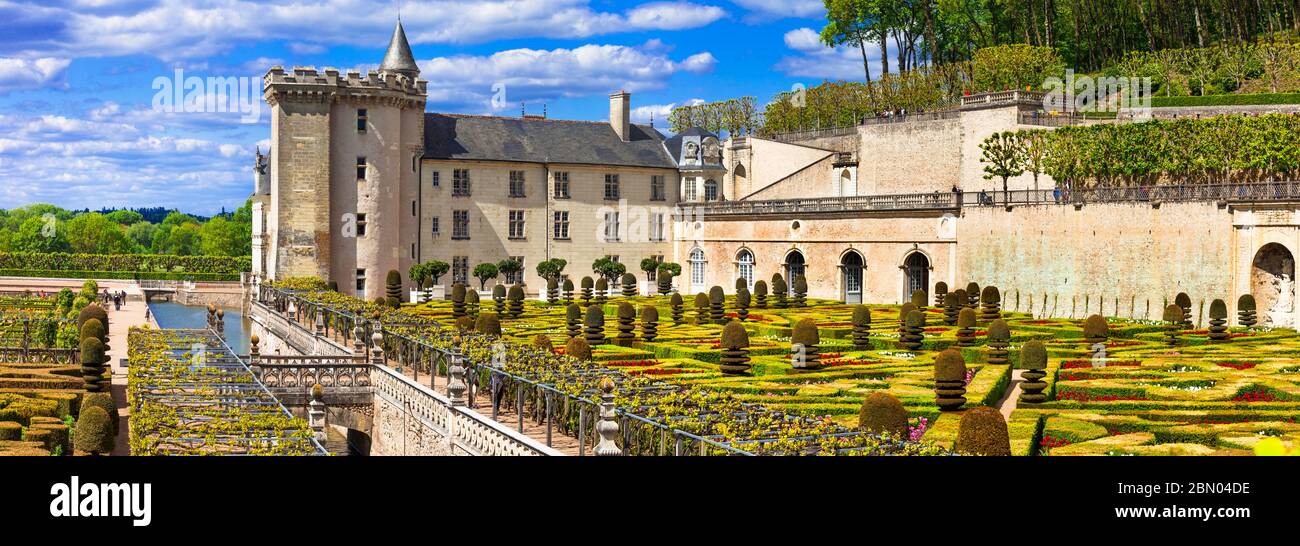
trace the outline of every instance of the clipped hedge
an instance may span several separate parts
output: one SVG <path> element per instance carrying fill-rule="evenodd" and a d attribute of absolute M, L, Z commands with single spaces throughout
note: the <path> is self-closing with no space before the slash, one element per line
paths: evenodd
<path fill-rule="evenodd" d="M 0 270 L 86 271 L 215 274 L 235 275 L 252 270 L 251 257 L 149 255 L 145 254 L 117 254 L 111 255 L 54 253 L 49 254 L 33 253 L 0 253 Z"/>
<path fill-rule="evenodd" d="M 109 271 L 75 270 L 27 269 L 0 269 L 0 277 L 47 278 L 62 279 L 129 280 L 186 281 L 223 282 L 232 282 L 240 280 L 240 273 L 191 273 L 187 272 L 175 273 L 146 272 L 142 271 Z"/>
<path fill-rule="evenodd" d="M 1300 104 L 1300 93 L 1261 93 L 1257 94 L 1240 94 L 1197 96 L 1178 96 L 1170 97 L 1158 96 L 1152 97 L 1152 107 L 1159 108 L 1188 107 L 1239 106 L 1272 105 Z"/>

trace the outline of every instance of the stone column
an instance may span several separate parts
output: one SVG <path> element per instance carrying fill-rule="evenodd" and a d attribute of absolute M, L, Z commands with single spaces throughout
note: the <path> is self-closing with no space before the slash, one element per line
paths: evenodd
<path fill-rule="evenodd" d="M 315 439 L 323 444 L 326 440 L 327 435 L 325 430 L 326 422 L 326 407 L 323 401 L 323 387 L 319 384 L 315 384 L 311 389 L 311 399 L 308 406 L 308 416 L 309 426 L 313 431 Z"/>
<path fill-rule="evenodd" d="M 599 419 L 596 425 L 596 432 L 601 436 L 595 450 L 595 456 L 621 456 L 622 452 L 616 442 L 619 432 L 619 426 L 616 419 L 613 390 L 614 382 L 608 377 L 601 380 L 600 387 L 602 391 L 600 407 Z"/>
<path fill-rule="evenodd" d="M 450 363 L 448 369 L 449 374 L 448 391 L 448 395 L 451 401 L 452 407 L 463 407 L 467 405 L 466 397 L 467 385 L 465 381 L 465 376 L 466 370 L 463 364 L 463 356 L 458 352 L 453 352 L 450 356 Z"/>

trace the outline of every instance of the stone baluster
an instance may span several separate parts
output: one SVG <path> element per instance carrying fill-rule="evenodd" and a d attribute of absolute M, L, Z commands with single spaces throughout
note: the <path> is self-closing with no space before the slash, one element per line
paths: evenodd
<path fill-rule="evenodd" d="M 356 321 L 353 331 L 353 357 L 363 363 L 367 361 L 367 346 L 364 339 L 365 335 L 365 331 L 360 321 Z"/>
<path fill-rule="evenodd" d="M 371 353 L 371 361 L 372 365 L 381 366 L 386 365 L 383 347 L 383 336 L 379 331 L 375 331 L 371 336 L 373 347 Z"/>
<path fill-rule="evenodd" d="M 262 374 L 259 344 L 260 340 L 259 336 L 253 335 L 250 340 L 250 369 L 256 378 L 260 380 Z"/>
<path fill-rule="evenodd" d="M 326 422 L 326 406 L 323 401 L 323 387 L 319 384 L 315 384 L 311 389 L 311 399 L 308 406 L 308 414 L 309 426 L 313 431 L 315 439 L 323 444 L 326 440 L 326 434 L 325 430 Z"/>
<path fill-rule="evenodd" d="M 613 390 L 615 386 L 612 379 L 606 377 L 601 380 L 600 387 L 602 392 L 599 413 L 599 419 L 596 425 L 596 431 L 600 438 L 595 450 L 595 456 L 621 456 L 622 452 L 616 442 L 619 432 L 619 426 L 616 419 Z"/>
<path fill-rule="evenodd" d="M 325 322 L 323 314 L 318 308 L 316 313 L 315 328 L 315 335 L 318 337 L 325 337 Z"/>
<path fill-rule="evenodd" d="M 225 313 L 224 309 L 217 309 L 215 321 L 213 326 L 219 338 L 225 340 L 224 323 L 224 319 Z"/>
<path fill-rule="evenodd" d="M 449 377 L 448 386 L 448 395 L 451 401 L 452 407 L 464 407 L 467 403 L 466 397 L 467 385 L 465 381 L 465 376 L 466 370 L 463 364 L 463 356 L 458 352 L 451 352 L 448 370 Z"/>

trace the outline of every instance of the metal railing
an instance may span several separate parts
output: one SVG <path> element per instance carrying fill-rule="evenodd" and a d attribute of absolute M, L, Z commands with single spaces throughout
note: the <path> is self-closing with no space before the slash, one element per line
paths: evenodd
<path fill-rule="evenodd" d="M 963 200 L 965 206 L 1053 205 L 1080 205 L 1090 203 L 1120 203 L 1124 202 L 1147 203 L 1193 202 L 1268 202 L 1300 200 L 1300 182 L 1289 181 L 1240 184 L 1201 184 L 1179 185 L 1125 186 L 1075 189 L 1063 188 L 1035 190 L 988 191 L 966 194 Z"/>

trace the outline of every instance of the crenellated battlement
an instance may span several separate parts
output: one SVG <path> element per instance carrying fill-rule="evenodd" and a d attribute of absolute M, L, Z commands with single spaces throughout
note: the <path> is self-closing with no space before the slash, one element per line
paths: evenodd
<path fill-rule="evenodd" d="M 426 100 L 428 82 L 401 74 L 371 70 L 364 75 L 358 70 L 350 70 L 342 74 L 338 68 L 328 67 L 318 71 L 315 67 L 297 67 L 287 70 L 280 66 L 273 66 L 264 77 L 266 99 L 272 104 L 281 100 L 291 100 L 312 102 L 323 101 L 370 99 L 408 101 L 421 104 Z"/>

